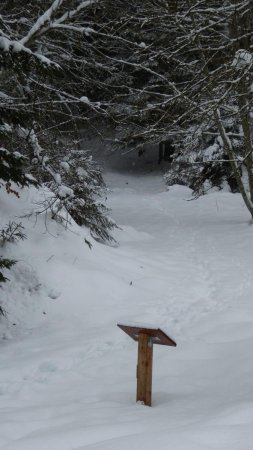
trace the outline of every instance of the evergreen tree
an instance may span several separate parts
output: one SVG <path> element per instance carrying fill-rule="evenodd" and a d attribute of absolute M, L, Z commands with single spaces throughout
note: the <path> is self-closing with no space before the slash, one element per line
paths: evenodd
<path fill-rule="evenodd" d="M 104 186 L 101 174 L 96 178 L 97 184 L 92 184 L 92 177 L 82 183 L 80 177 L 71 175 L 63 170 L 66 156 L 72 160 L 71 174 L 74 166 L 73 159 L 77 158 L 75 166 L 82 163 L 82 168 L 86 173 L 99 172 L 99 168 L 94 169 L 94 165 L 90 158 L 79 157 L 83 152 L 73 151 L 78 130 L 90 123 L 94 126 L 94 118 L 105 113 L 101 103 L 89 99 L 88 89 L 94 85 L 94 77 L 86 78 L 84 59 L 80 38 L 85 32 L 88 36 L 92 31 L 84 25 L 86 16 L 96 2 L 92 0 L 65 2 L 61 0 L 44 2 L 28 2 L 25 8 L 5 0 L 1 5 L 2 13 L 0 19 L 3 31 L 0 37 L 0 54 L 2 70 L 0 75 L 2 90 L 0 102 L 2 124 L 0 128 L 0 132 L 6 143 L 6 155 L 14 161 L 15 155 L 19 154 L 22 146 L 22 155 L 26 158 L 21 157 L 16 161 L 19 166 L 19 184 L 23 185 L 35 181 L 31 176 L 21 176 L 21 166 L 24 161 L 28 162 L 29 170 L 40 183 L 45 183 L 53 190 L 55 198 L 53 216 L 64 208 L 77 219 L 79 224 L 89 226 L 93 234 L 102 239 L 111 240 L 110 230 L 116 225 L 107 217 L 107 209 L 99 199 Z M 5 179 L 8 172 L 3 168 Z M 61 151 L 64 147 L 65 154 Z M 61 145 L 55 143 L 60 141 Z"/>

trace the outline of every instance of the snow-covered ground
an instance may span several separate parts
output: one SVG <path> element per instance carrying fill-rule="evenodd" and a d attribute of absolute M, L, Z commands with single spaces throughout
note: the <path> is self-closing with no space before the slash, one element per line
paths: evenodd
<path fill-rule="evenodd" d="M 115 233 L 119 247 L 110 247 L 94 242 L 92 251 L 83 241 L 88 232 L 75 226 L 69 231 L 41 216 L 35 224 L 34 218 L 23 220 L 28 240 L 10 248 L 8 255 L 14 255 L 19 261 L 9 275 L 11 281 L 0 291 L 1 302 L 8 311 L 8 319 L 1 319 L 0 384 L 0 448 L 4 450 L 130 450 L 253 450 L 253 229 L 239 195 L 213 193 L 194 201 L 188 201 L 191 192 L 185 187 L 176 186 L 167 191 L 159 174 L 118 174 L 113 172 L 106 175 L 110 189 L 109 202 L 113 217 L 122 228 Z M 153 408 L 135 404 L 137 344 L 116 326 L 117 322 L 146 323 L 161 327 L 176 339 L 178 347 L 154 346 Z M 25 213 L 37 197 L 37 192 L 24 190 L 20 200 L 1 192 L 1 215 L 0 225 L 5 224 L 11 207 L 14 218 Z"/>

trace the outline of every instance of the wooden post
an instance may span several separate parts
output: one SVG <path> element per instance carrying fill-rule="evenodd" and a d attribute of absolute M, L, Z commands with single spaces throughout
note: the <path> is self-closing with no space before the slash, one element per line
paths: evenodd
<path fill-rule="evenodd" d="M 151 407 L 152 389 L 152 372 L 153 350 L 153 345 L 152 338 L 150 335 L 143 333 L 139 333 L 138 350 L 138 355 L 137 378 L 137 395 L 136 400 L 142 402 L 146 405 Z"/>
<path fill-rule="evenodd" d="M 148 406 L 151 406 L 152 392 L 152 374 L 153 352 L 153 344 L 171 346 L 175 347 L 177 343 L 159 328 L 150 328 L 139 326 L 117 324 L 117 326 L 130 336 L 133 339 L 138 342 L 138 354 L 137 377 L 137 391 L 136 400 L 143 403 Z"/>

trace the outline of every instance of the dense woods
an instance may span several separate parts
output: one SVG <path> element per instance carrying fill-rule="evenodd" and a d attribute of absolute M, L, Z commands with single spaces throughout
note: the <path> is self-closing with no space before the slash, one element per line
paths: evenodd
<path fill-rule="evenodd" d="M 173 144 L 174 153 L 169 170 L 164 176 L 168 184 L 187 184 L 199 196 L 214 186 L 241 193 L 246 206 L 253 218 L 252 95 L 252 44 L 253 2 L 234 0 L 224 2 L 151 0 L 141 1 L 105 0 L 28 2 L 25 7 L 19 2 L 4 0 L 0 7 L 0 60 L 1 64 L 0 123 L 1 146 L 0 151 L 0 185 L 11 194 L 18 195 L 19 188 L 32 184 L 41 188 L 46 185 L 49 193 L 43 206 L 53 218 L 68 223 L 68 215 L 81 225 L 88 226 L 95 238 L 107 241 L 113 240 L 111 232 L 115 225 L 109 218 L 103 200 L 105 188 L 100 170 L 88 152 L 80 144 L 80 129 L 92 136 L 99 135 L 102 139 L 105 128 L 109 129 L 115 146 L 141 151 L 144 144 L 168 141 Z"/>

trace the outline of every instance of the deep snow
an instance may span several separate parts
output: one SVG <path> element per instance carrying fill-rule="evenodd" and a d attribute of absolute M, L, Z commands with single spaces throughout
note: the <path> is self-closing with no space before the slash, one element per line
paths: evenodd
<path fill-rule="evenodd" d="M 215 193 L 190 202 L 190 190 L 176 185 L 167 191 L 159 174 L 132 174 L 111 172 L 106 177 L 111 190 L 108 196 L 113 218 L 122 228 L 115 233 L 119 247 L 110 247 L 94 242 L 91 252 L 84 243 L 87 232 L 74 225 L 70 231 L 44 217 L 23 219 L 29 240 L 9 247 L 8 254 L 20 260 L 9 275 L 11 281 L 0 291 L 1 302 L 8 311 L 8 319 L 1 319 L 0 386 L 1 411 L 0 426 L 0 449 L 8 450 L 141 450 L 253 450 L 253 389 L 252 384 L 253 362 L 253 229 L 239 195 Z M 135 404 L 137 344 L 116 327 L 117 322 L 138 322 L 158 325 L 174 337 L 179 345 L 175 348 L 154 346 L 153 408 Z M 10 208 L 14 218 L 31 209 L 38 196 L 35 190 L 23 190 L 20 201 L 1 192 L 1 225 L 6 223 Z"/>

